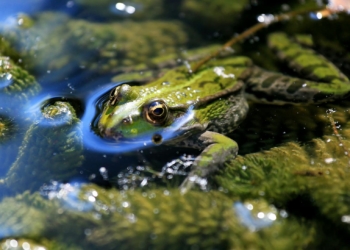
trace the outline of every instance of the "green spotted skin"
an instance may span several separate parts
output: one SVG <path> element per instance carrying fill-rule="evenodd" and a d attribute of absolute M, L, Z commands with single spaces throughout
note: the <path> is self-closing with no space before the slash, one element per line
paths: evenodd
<path fill-rule="evenodd" d="M 143 86 L 130 86 L 126 84 L 117 87 L 111 91 L 110 98 L 106 103 L 98 124 L 101 135 L 118 141 L 120 138 L 129 139 L 153 138 L 156 145 L 162 141 L 157 135 L 157 142 L 154 136 L 165 131 L 170 131 L 176 133 L 174 137 L 164 143 L 184 147 L 198 148 L 203 151 L 194 162 L 192 171 L 181 185 L 181 189 L 185 191 L 189 189 L 197 177 L 205 177 L 218 169 L 228 158 L 237 156 L 238 146 L 235 142 L 224 135 L 233 131 L 245 117 L 248 111 L 247 98 L 251 98 L 260 102 L 282 104 L 289 103 L 313 103 L 326 102 L 347 97 L 350 92 L 350 84 L 348 78 L 332 64 L 309 48 L 304 48 L 281 33 L 275 33 L 270 35 L 268 39 L 270 47 L 277 51 L 278 57 L 305 78 L 290 77 L 279 73 L 267 72 L 260 68 L 253 65 L 250 59 L 245 57 L 231 57 L 213 60 L 194 73 L 189 72 L 190 67 L 178 67 L 163 73 L 163 76 Z M 179 121 L 189 113 L 193 116 L 189 120 L 177 127 Z"/>
<path fill-rule="evenodd" d="M 233 130 L 245 116 L 248 108 L 246 101 L 243 95 L 243 84 L 238 77 L 247 69 L 250 59 L 242 57 L 221 60 L 221 62 L 225 67 L 209 65 L 195 74 L 189 74 L 187 67 L 181 67 L 169 71 L 158 79 L 144 86 L 136 86 L 122 85 L 119 94 L 121 95 L 116 106 L 107 104 L 99 122 L 99 126 L 100 130 L 103 135 L 112 137 L 116 133 L 122 133 L 124 138 L 134 138 L 144 133 L 154 133 L 159 130 L 159 126 L 155 126 L 149 122 L 145 121 L 143 114 L 143 107 L 155 100 L 161 100 L 165 102 L 169 109 L 169 117 L 161 127 L 170 127 L 193 106 L 194 118 L 180 129 L 187 134 L 192 134 L 191 130 L 198 134 L 197 130 L 204 131 L 210 128 L 214 131 L 223 132 L 227 133 Z"/>

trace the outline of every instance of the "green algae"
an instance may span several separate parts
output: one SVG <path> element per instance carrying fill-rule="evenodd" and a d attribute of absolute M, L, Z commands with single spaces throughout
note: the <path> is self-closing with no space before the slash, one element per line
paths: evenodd
<path fill-rule="evenodd" d="M 331 133 L 321 139 L 313 139 L 310 143 L 300 144 L 292 142 L 258 153 L 249 154 L 245 156 L 239 156 L 234 160 L 228 163 L 226 168 L 214 179 L 231 195 L 239 196 L 243 199 L 249 199 L 261 197 L 278 207 L 283 207 L 293 216 L 297 217 L 301 222 L 305 217 L 309 223 L 315 223 L 317 234 L 328 234 L 332 231 L 337 232 L 338 236 L 332 233 L 333 240 L 325 241 L 314 239 L 308 247 L 318 247 L 324 244 L 330 247 L 343 247 L 344 239 L 348 233 L 349 229 L 345 216 L 350 212 L 348 194 L 350 186 L 346 180 L 349 174 L 350 160 L 348 153 L 350 142 L 344 138 L 349 138 L 349 112 L 347 108 L 341 108 L 337 106 L 334 117 L 342 137 L 341 141 Z"/>
<path fill-rule="evenodd" d="M 0 115 L 0 144 L 5 142 L 11 138 L 12 138 L 13 135 L 15 130 L 14 125 L 11 121 L 12 120 L 8 117 L 4 115 Z"/>
<path fill-rule="evenodd" d="M 57 233 L 57 229 L 62 233 L 55 238 L 63 243 L 57 244 L 61 247 L 52 249 L 62 249 L 62 246 L 69 246 L 73 240 L 76 244 L 75 247 L 79 246 L 79 242 L 84 236 L 84 229 L 94 226 L 96 224 L 96 220 L 90 215 L 83 213 L 74 212 L 68 213 L 55 202 L 44 200 L 39 193 L 29 194 L 29 192 L 25 192 L 12 198 L 5 198 L 1 203 L 3 213 L 0 214 L 2 225 L 1 237 L 4 238 L 14 237 L 18 238 L 20 237 L 35 241 L 39 244 L 47 242 L 49 238 L 52 238 Z M 7 209 L 11 207 L 12 209 Z"/>
<path fill-rule="evenodd" d="M 80 15 L 98 18 L 104 20 L 135 20 L 137 21 L 164 18 L 162 19 L 177 18 L 179 12 L 186 22 L 191 22 L 194 26 L 205 22 L 205 26 L 213 28 L 214 27 L 226 27 L 235 23 L 240 12 L 250 3 L 246 0 L 232 1 L 227 0 L 211 1 L 202 1 L 188 0 L 178 1 L 156 0 L 135 0 L 128 2 L 119 2 L 119 6 L 115 1 L 109 0 L 105 0 L 97 2 L 90 0 L 78 0 L 77 3 L 84 8 L 84 12 Z M 128 7 L 130 11 L 126 11 Z"/>
<path fill-rule="evenodd" d="M 34 26 L 24 29 L 20 27 L 16 29 L 4 30 L 4 35 L 15 47 L 23 57 L 26 65 L 34 72 L 41 73 L 45 73 L 49 70 L 54 72 L 60 70 L 68 73 L 74 71 L 78 68 L 91 70 L 99 73 L 114 72 L 120 72 L 126 67 L 130 67 L 136 64 L 145 63 L 152 57 L 174 53 L 181 47 L 189 45 L 191 41 L 195 41 L 196 34 L 180 22 L 172 21 L 159 21 L 155 20 L 147 21 L 141 23 L 130 21 L 107 23 L 90 22 L 85 20 L 71 19 L 68 16 L 51 12 L 45 12 L 33 17 Z M 70 53 L 72 51 L 76 52 L 74 54 Z M 47 35 L 49 31 L 50 36 Z"/>
<path fill-rule="evenodd" d="M 304 143 L 318 137 L 325 135 L 329 135 L 333 133 L 328 117 L 328 110 L 334 110 L 338 111 L 332 114 L 336 119 L 338 125 L 345 126 L 350 118 L 346 108 L 347 102 L 342 105 L 338 104 L 306 105 L 267 105 L 254 103 L 250 103 L 250 110 L 246 119 L 237 130 L 233 132 L 230 136 L 237 141 L 240 146 L 240 154 L 244 155 L 248 153 L 255 152 L 272 148 L 287 142 L 295 142 Z"/>
<path fill-rule="evenodd" d="M 17 125 L 13 121 L 13 119 L 10 119 L 8 114 L 4 114 L 4 112 L 0 112 L 0 160 L 1 158 L 0 170 L 2 174 L 7 172 L 8 168 L 15 158 L 20 144 L 21 137 L 19 131 L 20 130 Z"/>
<path fill-rule="evenodd" d="M 0 36 L 0 55 L 2 56 L 6 56 L 11 58 L 12 60 L 17 61 L 20 57 L 19 53 L 13 47 L 10 42 L 5 39 L 4 37 Z"/>
<path fill-rule="evenodd" d="M 93 60 L 88 61 L 84 59 L 84 64 L 88 67 L 101 73 L 106 72 L 114 72 L 122 70 L 123 67 L 129 67 L 143 62 L 147 63 L 148 59 L 158 55 L 163 55 L 176 52 L 178 47 L 188 43 L 189 37 L 184 30 L 186 30 L 185 26 L 176 22 L 169 22 L 149 21 L 141 23 L 128 22 L 105 24 L 89 23 L 85 21 L 72 21 L 67 25 L 71 31 L 71 36 L 68 41 L 79 50 L 83 48 L 84 52 L 91 51 L 96 53 L 96 57 L 99 61 L 97 65 Z M 94 41 L 90 42 L 90 37 L 94 37 Z M 137 39 L 134 37 L 137 33 Z"/>
<path fill-rule="evenodd" d="M 25 135 L 16 160 L 12 165 L 6 176 L 6 184 L 12 191 L 17 192 L 28 190 L 36 190 L 44 183 L 54 179 L 65 180 L 74 175 L 81 164 L 83 160 L 82 153 L 83 148 L 82 143 L 82 134 L 79 126 L 80 122 L 75 113 L 74 109 L 69 103 L 61 102 L 56 102 L 55 104 L 45 107 L 42 115 L 37 118 L 38 120 L 31 125 Z"/>
<path fill-rule="evenodd" d="M 4 43 L 0 43 L 0 49 L 2 49 L 0 57 L 0 98 L 3 103 L 0 107 L 0 157 L 1 161 L 0 168 L 1 174 L 7 171 L 10 164 L 14 161 L 20 144 L 23 138 L 23 135 L 28 127 L 25 117 L 19 117 L 23 114 L 23 110 L 29 99 L 36 95 L 40 92 L 41 88 L 35 77 L 22 67 L 14 62 L 16 55 L 7 49 Z M 6 42 L 3 39 L 1 41 Z"/>
<path fill-rule="evenodd" d="M 83 185 L 80 194 L 80 199 L 85 202 L 92 201 L 91 196 L 95 197 L 94 208 L 90 211 L 81 212 L 63 207 L 59 199 L 45 200 L 37 194 L 30 195 L 26 193 L 12 198 L 5 198 L 0 204 L 0 208 L 3 206 L 24 208 L 14 210 L 9 215 L 0 216 L 0 221 L 8 230 L 12 230 L 11 235 L 23 235 L 25 239 L 37 240 L 38 244 L 42 244 L 50 242 L 64 242 L 63 245 L 92 249 L 143 249 L 147 248 L 156 249 L 176 249 L 180 247 L 184 249 L 191 249 L 195 246 L 201 249 L 211 249 L 215 248 L 226 249 L 241 249 L 267 247 L 290 249 L 303 246 L 310 241 L 309 237 L 302 237 L 306 234 L 312 235 L 313 229 L 309 229 L 292 219 L 288 222 L 277 214 L 278 221 L 271 226 L 262 229 L 257 233 L 241 224 L 239 218 L 234 212 L 233 201 L 224 194 L 219 192 L 210 192 L 205 195 L 201 192 L 192 191 L 183 196 L 177 189 L 160 190 L 149 190 L 145 192 L 135 191 L 121 192 L 112 189 L 106 190 L 94 185 Z M 251 201 L 258 211 L 271 211 L 270 206 L 262 200 Z M 28 209 L 28 214 L 23 213 L 24 209 Z M 17 220 L 8 220 L 12 217 Z M 55 247 L 49 249 L 61 249 Z"/>
<path fill-rule="evenodd" d="M 194 23 L 194 25 L 203 26 L 207 29 L 210 28 L 221 29 L 229 27 L 236 23 L 239 15 L 249 3 L 249 1 L 245 0 L 232 1 L 228 0 L 221 0 L 215 1 L 205 0 L 201 1 L 191 0 L 184 0 L 181 6 L 181 10 L 184 14 L 186 20 Z"/>
<path fill-rule="evenodd" d="M 14 63 L 9 57 L 5 56 L 0 56 L 0 81 L 1 85 L 3 85 L 0 89 L 0 95 L 2 94 L 6 95 L 1 98 L 6 98 L 6 96 L 15 97 L 18 101 L 23 102 L 28 100 L 28 98 L 35 96 L 41 90 L 40 85 L 36 81 L 34 77 L 25 70 Z"/>

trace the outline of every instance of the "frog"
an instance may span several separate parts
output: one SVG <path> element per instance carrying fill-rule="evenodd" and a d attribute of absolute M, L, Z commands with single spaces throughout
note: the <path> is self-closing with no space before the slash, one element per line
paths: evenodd
<path fill-rule="evenodd" d="M 225 162 L 232 157 L 236 157 L 238 153 L 238 144 L 225 135 L 234 131 L 245 118 L 249 109 L 247 99 L 265 103 L 271 103 L 279 105 L 288 103 L 298 105 L 314 103 L 330 102 L 339 99 L 346 99 L 350 92 L 350 83 L 348 78 L 333 64 L 311 49 L 303 47 L 289 39 L 285 33 L 271 33 L 268 38 L 268 42 L 271 48 L 277 51 L 278 57 L 298 71 L 308 76 L 308 79 L 287 76 L 283 74 L 264 70 L 253 63 L 251 59 L 241 56 L 214 59 L 195 72 L 190 71 L 196 62 L 180 66 L 166 72 L 160 77 L 141 86 L 132 86 L 127 83 L 119 85 L 111 90 L 98 122 L 99 133 L 102 137 L 116 142 L 125 140 L 142 141 L 150 140 L 157 145 L 161 144 L 182 147 L 198 148 L 201 152 L 194 160 L 191 171 L 180 186 L 181 192 L 186 192 L 192 188 L 194 184 L 218 171 Z"/>

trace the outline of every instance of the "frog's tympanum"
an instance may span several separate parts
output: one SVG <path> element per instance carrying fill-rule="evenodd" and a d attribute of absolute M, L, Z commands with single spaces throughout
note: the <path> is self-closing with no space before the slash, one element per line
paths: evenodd
<path fill-rule="evenodd" d="M 190 71 L 190 67 L 181 66 L 168 71 L 161 77 L 143 86 L 132 86 L 125 84 L 118 86 L 111 91 L 109 100 L 105 104 L 103 112 L 98 124 L 101 136 L 117 140 L 141 140 L 148 136 L 156 144 L 162 143 L 163 135 L 167 132 L 173 132 L 177 134 L 163 142 L 168 145 L 182 146 L 196 148 L 203 150 L 194 162 L 191 173 L 182 184 L 182 190 L 187 190 L 198 177 L 205 177 L 217 169 L 230 157 L 236 157 L 238 149 L 236 142 L 224 135 L 234 130 L 245 117 L 248 111 L 247 97 L 258 101 L 278 104 L 291 103 L 297 104 L 326 102 L 339 98 L 344 98 L 350 91 L 350 81 L 334 65 L 310 49 L 306 49 L 295 43 L 290 41 L 285 34 L 276 33 L 269 36 L 270 46 L 278 51 L 279 58 L 285 61 L 294 69 L 303 75 L 307 76 L 308 80 L 290 77 L 272 72 L 267 72 L 258 67 L 253 65 L 250 59 L 243 57 L 233 57 L 213 60 L 194 73 Z"/>

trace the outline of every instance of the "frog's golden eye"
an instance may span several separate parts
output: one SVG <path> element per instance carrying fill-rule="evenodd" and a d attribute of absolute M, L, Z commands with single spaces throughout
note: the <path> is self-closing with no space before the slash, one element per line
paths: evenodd
<path fill-rule="evenodd" d="M 160 100 L 158 101 L 154 101 L 144 107 L 143 114 L 146 120 L 151 123 L 155 125 L 160 125 L 164 124 L 168 116 L 168 108 L 164 101 Z"/>

